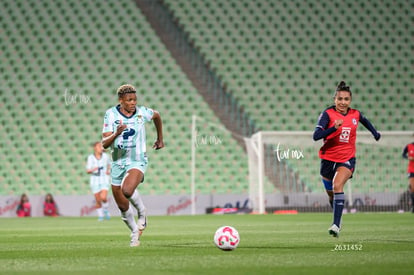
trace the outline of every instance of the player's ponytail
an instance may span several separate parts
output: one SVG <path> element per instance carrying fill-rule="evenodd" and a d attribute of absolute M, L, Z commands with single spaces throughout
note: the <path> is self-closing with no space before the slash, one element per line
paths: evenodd
<path fill-rule="evenodd" d="M 341 82 L 337 85 L 334 96 L 335 97 L 338 91 L 346 91 L 350 93 L 350 94 L 352 98 L 352 93 L 350 87 L 346 85 L 345 81 L 339 81 Z"/>

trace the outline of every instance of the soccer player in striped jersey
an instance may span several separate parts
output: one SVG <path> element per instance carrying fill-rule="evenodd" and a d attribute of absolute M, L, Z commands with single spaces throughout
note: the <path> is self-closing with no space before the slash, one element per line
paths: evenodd
<path fill-rule="evenodd" d="M 146 142 L 145 123 L 153 121 L 157 132 L 157 138 L 152 148 L 157 150 L 164 147 L 162 125 L 161 117 L 158 111 L 142 106 L 137 106 L 137 102 L 136 89 L 131 85 L 127 84 L 119 87 L 117 91 L 119 101 L 119 105 L 112 107 L 106 111 L 104 119 L 102 144 L 104 148 L 112 147 L 112 168 L 111 172 L 112 184 L 112 191 L 116 202 L 121 212 L 122 219 L 131 231 L 131 238 L 130 247 L 140 246 L 140 237 L 147 224 L 146 209 L 136 187 L 143 181 L 148 162 L 146 151 Z M 138 222 L 135 221 L 134 213 L 130 203 L 137 209 L 138 215 Z"/>
<path fill-rule="evenodd" d="M 407 159 L 408 159 L 408 165 L 407 170 L 409 181 L 409 187 L 411 199 L 411 203 L 412 209 L 411 207 L 411 212 L 414 213 L 414 142 L 405 146 L 402 156 Z"/>
<path fill-rule="evenodd" d="M 89 155 L 87 159 L 86 168 L 86 172 L 91 175 L 90 178 L 90 186 L 91 190 L 94 195 L 96 205 L 95 205 L 98 216 L 98 220 L 101 221 L 105 219 L 109 220 L 110 218 L 108 208 L 108 204 L 107 197 L 109 186 L 110 160 L 108 154 L 105 153 L 101 142 L 94 142 L 93 147 L 94 153 Z"/>
<path fill-rule="evenodd" d="M 356 130 L 360 121 L 372 134 L 377 142 L 380 138 L 380 134 L 371 123 L 360 111 L 350 108 L 352 97 L 352 93 L 349 86 L 342 80 L 337 86 L 334 97 L 334 105 L 323 111 L 320 115 L 313 136 L 314 141 L 323 139 L 324 143 L 319 152 L 319 157 L 321 158 L 320 173 L 333 210 L 333 221 L 332 226 L 328 229 L 328 233 L 338 238 L 341 227 L 341 219 L 345 201 L 344 186 L 348 179 L 352 177 L 355 168 L 356 140 Z"/>

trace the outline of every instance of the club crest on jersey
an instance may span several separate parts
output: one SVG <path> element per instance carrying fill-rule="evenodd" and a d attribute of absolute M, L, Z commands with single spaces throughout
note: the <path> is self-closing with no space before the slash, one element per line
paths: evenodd
<path fill-rule="evenodd" d="M 143 119 L 142 115 L 137 115 L 137 122 L 139 123 L 143 123 Z"/>

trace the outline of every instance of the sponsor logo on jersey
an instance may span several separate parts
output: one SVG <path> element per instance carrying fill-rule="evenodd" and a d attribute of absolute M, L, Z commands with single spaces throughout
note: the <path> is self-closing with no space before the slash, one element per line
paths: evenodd
<path fill-rule="evenodd" d="M 123 139 L 125 140 L 130 139 L 128 138 L 132 136 L 135 135 L 136 131 L 132 128 L 128 128 L 124 130 L 122 134 Z"/>
<path fill-rule="evenodd" d="M 342 127 L 342 131 L 339 137 L 339 141 L 342 142 L 348 143 L 350 138 L 351 130 L 351 128 L 349 127 Z"/>

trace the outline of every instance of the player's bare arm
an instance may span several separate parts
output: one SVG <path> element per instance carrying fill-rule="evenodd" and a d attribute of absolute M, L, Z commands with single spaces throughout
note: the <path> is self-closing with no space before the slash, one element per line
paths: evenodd
<path fill-rule="evenodd" d="M 154 113 L 152 119 L 156 128 L 157 134 L 157 139 L 154 144 L 153 147 L 153 148 L 157 150 L 163 148 L 164 146 L 163 138 L 162 121 L 161 117 L 159 113 L 159 112 L 154 110 Z"/>
<path fill-rule="evenodd" d="M 98 171 L 99 168 L 97 167 L 95 167 L 91 169 L 87 169 L 86 172 L 89 174 L 93 173 L 97 171 Z"/>
<path fill-rule="evenodd" d="M 102 144 L 105 149 L 107 149 L 122 132 L 126 129 L 127 125 L 123 124 L 121 124 L 117 126 L 117 128 L 116 132 L 106 132 L 102 134 L 103 138 L 102 140 Z"/>
<path fill-rule="evenodd" d="M 110 175 L 111 167 L 111 166 L 109 163 L 107 166 L 107 170 L 106 174 L 109 175 Z"/>

